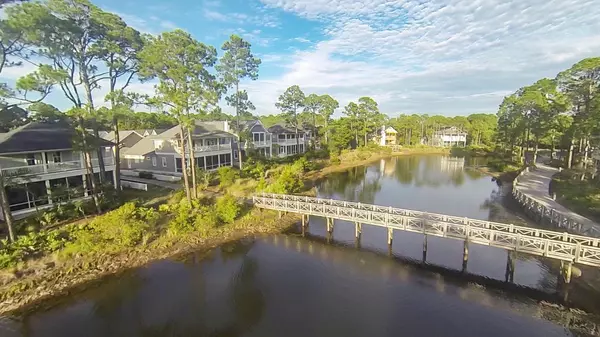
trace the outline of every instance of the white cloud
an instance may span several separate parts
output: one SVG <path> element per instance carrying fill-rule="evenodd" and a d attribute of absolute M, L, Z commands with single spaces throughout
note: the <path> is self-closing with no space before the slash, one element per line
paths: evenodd
<path fill-rule="evenodd" d="M 264 109 L 272 109 L 272 100 L 289 85 L 297 84 L 307 91 L 325 91 L 338 96 L 340 101 L 370 95 L 382 97 L 381 106 L 386 113 L 409 112 L 430 112 L 451 114 L 484 111 L 494 112 L 505 93 L 509 93 L 542 77 L 554 77 L 556 73 L 582 58 L 600 55 L 600 37 L 594 33 L 600 30 L 600 7 L 597 0 L 480 0 L 468 1 L 456 0 L 406 1 L 368 0 L 358 2 L 351 0 L 260 0 L 270 8 L 278 8 L 325 25 L 325 39 L 307 50 L 297 52 L 295 57 L 289 59 L 287 72 L 280 77 L 249 84 L 252 93 L 267 104 Z"/>

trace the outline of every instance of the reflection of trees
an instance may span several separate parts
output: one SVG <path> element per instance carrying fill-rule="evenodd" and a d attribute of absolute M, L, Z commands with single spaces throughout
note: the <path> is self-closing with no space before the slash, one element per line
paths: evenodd
<path fill-rule="evenodd" d="M 375 195 L 381 190 L 381 172 L 377 171 L 370 172 L 375 176 L 373 177 L 367 177 L 368 167 L 363 166 L 350 169 L 347 171 L 330 175 L 327 179 L 320 187 L 320 192 L 327 196 L 331 196 L 336 194 L 340 195 L 344 200 L 353 201 L 358 201 L 366 203 L 373 203 L 375 199 Z"/>
<path fill-rule="evenodd" d="M 397 161 L 395 165 L 396 169 L 395 176 L 397 181 L 405 185 L 413 184 L 418 187 L 424 186 L 429 187 L 436 187 L 449 184 L 459 186 L 463 184 L 465 180 L 465 170 L 463 170 L 464 162 L 459 158 L 439 156 L 408 156 L 406 157 L 393 158 L 389 160 Z"/>

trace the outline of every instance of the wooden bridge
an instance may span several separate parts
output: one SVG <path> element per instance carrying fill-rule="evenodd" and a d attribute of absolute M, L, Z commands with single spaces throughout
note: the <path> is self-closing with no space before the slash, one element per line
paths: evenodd
<path fill-rule="evenodd" d="M 463 259 L 463 268 L 465 268 L 468 257 L 468 244 L 471 243 L 496 247 L 506 249 L 510 252 L 521 252 L 560 260 L 565 282 L 570 283 L 572 263 L 600 267 L 600 238 L 591 237 L 509 224 L 397 208 L 329 199 L 278 194 L 262 194 L 253 196 L 254 206 L 261 208 L 302 214 L 302 226 L 306 226 L 310 215 L 327 218 L 327 232 L 333 233 L 334 219 L 354 222 L 356 238 L 360 240 L 363 223 L 388 228 L 388 245 L 392 245 L 393 231 L 398 230 L 420 233 L 425 236 L 423 246 L 424 255 L 427 253 L 427 235 L 464 240 Z M 506 271 L 514 272 L 514 261 L 509 253 Z"/>

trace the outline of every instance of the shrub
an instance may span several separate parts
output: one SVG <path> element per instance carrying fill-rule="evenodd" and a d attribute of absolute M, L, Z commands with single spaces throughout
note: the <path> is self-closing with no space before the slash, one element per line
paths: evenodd
<path fill-rule="evenodd" d="M 223 223 L 232 223 L 236 219 L 240 212 L 241 208 L 238 202 L 233 196 L 229 195 L 225 195 L 217 199 L 216 206 L 216 213 L 219 220 Z"/>
<path fill-rule="evenodd" d="M 205 189 L 210 186 L 211 186 L 215 178 L 215 173 L 212 171 L 208 171 L 198 168 L 197 167 L 196 172 L 196 173 L 198 185 L 200 189 Z"/>
<path fill-rule="evenodd" d="M 268 192 L 279 193 L 293 193 L 298 192 L 302 189 L 303 185 L 298 168 L 291 165 L 286 165 L 282 168 L 281 172 L 273 184 L 270 185 L 267 189 Z"/>
<path fill-rule="evenodd" d="M 222 167 L 217 170 L 217 171 L 219 178 L 220 183 L 220 187 L 226 187 L 232 185 L 235 181 L 235 180 L 239 178 L 239 172 L 233 168 L 231 167 Z"/>
<path fill-rule="evenodd" d="M 153 179 L 153 173 L 144 171 L 140 172 L 139 172 L 138 176 L 141 178 L 149 179 Z"/>

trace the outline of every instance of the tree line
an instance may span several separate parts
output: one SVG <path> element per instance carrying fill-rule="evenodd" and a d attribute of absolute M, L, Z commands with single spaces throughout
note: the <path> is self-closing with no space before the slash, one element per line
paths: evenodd
<path fill-rule="evenodd" d="M 596 142 L 600 127 L 600 57 L 583 59 L 568 69 L 561 72 L 553 79 L 545 78 L 527 86 L 520 88 L 512 94 L 505 97 L 498 111 L 498 144 L 502 151 L 515 160 L 523 162 L 528 148 L 533 148 L 533 162 L 537 160 L 538 150 L 541 146 L 550 148 L 552 159 L 557 146 L 563 149 L 568 149 L 567 155 L 564 159 L 566 168 L 572 167 L 575 155 L 579 153 L 585 166 Z"/>
<path fill-rule="evenodd" d="M 131 27 L 118 15 L 103 10 L 87 0 L 50 0 L 43 2 L 20 2 L 3 6 L 5 15 L 0 21 L 0 76 L 7 67 L 18 67 L 26 63 L 35 64 L 36 70 L 18 79 L 13 87 L 5 83 L 0 83 L 0 103 L 2 128 L 7 129 L 31 120 L 55 121 L 60 119 L 70 123 L 79 131 L 75 146 L 83 152 L 87 180 L 97 211 L 101 211 L 98 198 L 100 183 L 92 173 L 92 153 L 100 150 L 96 143 L 101 129 L 109 129 L 115 132 L 115 143 L 119 143 L 119 128 L 124 127 L 140 127 L 178 125 L 181 129 L 179 143 L 182 153 L 183 173 L 188 201 L 196 197 L 196 177 L 194 160 L 189 160 L 190 168 L 185 167 L 187 151 L 193 159 L 191 131 L 195 120 L 223 116 L 217 105 L 222 96 L 234 108 L 238 117 L 253 108 L 245 91 L 239 89 L 239 82 L 244 78 L 257 79 L 260 60 L 252 55 L 250 43 L 235 34 L 221 46 L 223 53 L 219 59 L 216 48 L 196 40 L 188 33 L 180 29 L 155 35 L 143 34 Z M 134 81 L 154 81 L 154 95 L 141 95 L 126 91 Z M 51 92 L 60 92 L 72 106 L 66 111 L 60 111 L 45 102 Z M 11 177 L 1 177 L 0 195 L 7 223 L 13 223 L 4 186 L 11 185 Z M 133 107 L 144 105 L 161 112 L 156 114 L 133 113 Z M 119 161 L 115 160 L 116 190 L 120 191 Z M 97 153 L 101 178 L 105 170 L 102 153 Z M 101 87 L 108 88 L 108 95 L 98 99 Z M 119 149 L 117 145 L 115 156 L 119 159 Z M 31 113 L 23 112 L 25 106 Z"/>

